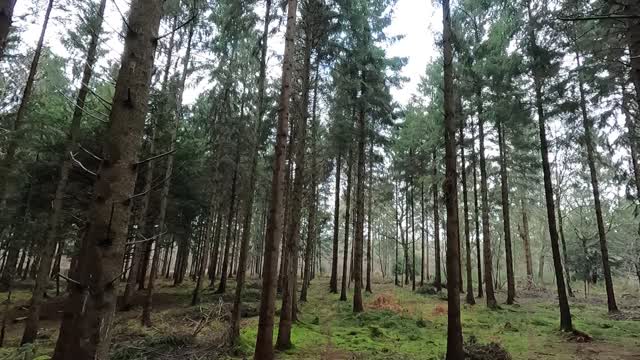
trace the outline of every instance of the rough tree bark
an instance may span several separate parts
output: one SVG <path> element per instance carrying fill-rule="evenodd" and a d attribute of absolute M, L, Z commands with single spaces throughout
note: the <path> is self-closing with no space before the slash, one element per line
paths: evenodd
<path fill-rule="evenodd" d="M 372 293 L 371 283 L 372 269 L 373 264 L 371 239 L 372 235 L 372 215 L 373 173 L 373 144 L 371 141 L 369 148 L 369 153 L 368 157 L 369 163 L 369 173 L 368 196 L 367 225 L 368 229 L 367 234 L 367 251 L 366 256 L 367 260 L 366 277 L 366 281 L 365 292 Z"/>
<path fill-rule="evenodd" d="M 460 313 L 460 258 L 459 231 L 456 158 L 456 145 L 455 136 L 456 132 L 454 88 L 453 77 L 453 53 L 451 21 L 450 16 L 449 0 L 443 0 L 442 6 L 443 10 L 444 93 L 445 156 L 445 164 L 446 168 L 444 190 L 447 213 L 447 249 L 446 260 L 447 264 L 448 318 L 447 345 L 446 360 L 458 360 L 464 358 L 462 338 L 462 329 Z"/>
<path fill-rule="evenodd" d="M 141 142 L 145 117 L 148 108 L 149 88 L 163 2 L 158 0 L 137 0 L 132 3 L 128 19 L 128 27 L 120 69 L 117 78 L 110 116 L 110 123 L 105 142 L 104 158 L 95 186 L 92 209 L 89 215 L 89 228 L 84 238 L 76 276 L 67 301 L 53 360 L 87 359 L 107 359 L 117 295 L 116 281 L 120 279 L 129 218 L 131 198 L 135 183 L 138 163 L 137 157 Z"/>
<path fill-rule="evenodd" d="M 354 244 L 355 249 L 353 258 L 354 264 L 354 280 L 355 284 L 354 289 L 353 312 L 358 313 L 364 310 L 362 299 L 363 267 L 363 253 L 365 212 L 364 199 L 365 196 L 364 183 L 366 175 L 365 160 L 365 148 L 367 139 L 366 128 L 366 106 L 365 102 L 366 96 L 366 76 L 363 69 L 361 76 L 361 97 L 359 107 L 359 113 L 356 120 L 358 125 L 358 158 L 357 171 L 356 194 L 356 218 Z"/>
<path fill-rule="evenodd" d="M 285 175 L 285 150 L 288 133 L 289 101 L 291 89 L 292 59 L 294 48 L 294 38 L 296 31 L 296 22 L 297 0 L 287 0 L 287 21 L 285 37 L 285 48 L 283 58 L 282 85 L 279 102 L 275 150 L 271 191 L 271 195 L 268 224 L 264 245 L 265 245 L 263 268 L 263 277 L 258 330 L 254 358 L 259 359 L 270 360 L 274 358 L 273 343 L 273 330 L 277 281 L 278 251 L 283 230 L 282 222 L 284 213 L 283 202 Z"/>

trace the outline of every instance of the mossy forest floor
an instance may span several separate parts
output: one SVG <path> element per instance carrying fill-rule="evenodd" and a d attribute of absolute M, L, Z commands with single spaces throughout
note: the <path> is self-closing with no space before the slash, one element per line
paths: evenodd
<path fill-rule="evenodd" d="M 447 304 L 444 295 L 424 295 L 412 292 L 410 286 L 399 288 L 388 282 L 373 284 L 374 293 L 365 295 L 365 313 L 353 314 L 351 301 L 341 302 L 338 295 L 328 293 L 328 278 L 317 278 L 313 282 L 307 303 L 300 304 L 299 323 L 294 325 L 292 339 L 295 348 L 277 354 L 280 359 L 442 359 L 446 346 Z M 579 342 L 558 331 L 558 307 L 553 290 L 519 291 L 516 306 L 501 305 L 501 310 L 491 311 L 486 308 L 482 299 L 477 299 L 477 306 L 463 305 L 462 317 L 465 340 L 475 339 L 479 343 L 498 343 L 510 353 L 513 359 L 540 359 L 621 360 L 640 359 L 640 295 L 635 290 L 618 291 L 618 301 L 622 311 L 620 315 L 610 316 L 607 312 L 604 294 L 595 292 L 587 300 L 580 294 L 570 302 L 575 327 L 593 337 L 592 342 Z M 164 283 L 159 289 L 151 328 L 142 328 L 139 323 L 140 308 L 118 313 L 112 356 L 113 360 L 138 359 L 235 359 L 251 358 L 256 335 L 258 318 L 256 314 L 260 293 L 258 280 L 252 280 L 244 294 L 245 307 L 240 344 L 232 349 L 224 346 L 227 328 L 228 303 L 232 297 L 234 284 L 232 280 L 225 296 L 214 295 L 212 290 L 204 290 L 200 306 L 189 306 L 193 284 L 187 283 L 176 288 Z M 46 359 L 52 352 L 57 334 L 62 301 L 54 298 L 45 312 L 41 335 L 34 347 L 17 349 L 23 325 L 19 317 L 24 316 L 27 293 L 23 290 L 15 293 L 9 319 L 5 347 L 0 350 L 0 359 Z M 504 294 L 498 293 L 498 301 L 504 301 Z"/>

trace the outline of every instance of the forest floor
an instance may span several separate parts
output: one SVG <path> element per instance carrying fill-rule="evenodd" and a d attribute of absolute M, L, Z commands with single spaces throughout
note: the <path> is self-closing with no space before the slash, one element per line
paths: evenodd
<path fill-rule="evenodd" d="M 328 278 L 318 278 L 312 284 L 307 303 L 300 304 L 299 324 L 294 325 L 292 336 L 293 349 L 277 354 L 282 359 L 442 359 L 446 348 L 447 304 L 443 294 L 427 295 L 412 292 L 410 286 L 399 288 L 388 282 L 373 284 L 374 294 L 364 294 L 365 312 L 353 315 L 351 301 L 341 302 L 338 294 L 328 293 Z M 463 297 L 462 321 L 465 340 L 481 343 L 498 343 L 508 351 L 514 359 L 640 360 L 640 295 L 637 290 L 617 292 L 622 315 L 608 316 L 604 294 L 595 294 L 589 298 L 577 297 L 570 300 L 574 326 L 594 338 L 589 342 L 582 342 L 559 332 L 558 307 L 552 290 L 520 291 L 515 305 L 501 305 L 501 310 L 489 311 L 480 298 L 474 306 L 465 305 Z M 243 296 L 244 306 L 240 344 L 234 349 L 225 348 L 229 304 L 235 286 L 231 279 L 226 295 L 215 295 L 212 290 L 204 289 L 201 305 L 189 306 L 193 284 L 189 283 L 176 287 L 162 283 L 154 300 L 153 328 L 143 328 L 139 321 L 140 307 L 134 307 L 131 311 L 118 313 L 111 359 L 116 360 L 153 359 L 242 359 L 251 357 L 258 324 L 257 310 L 260 293 L 258 280 L 251 280 Z M 17 349 L 22 330 L 28 296 L 27 289 L 14 292 L 12 308 L 9 312 L 5 348 L 0 349 L 0 359 L 30 359 L 16 355 L 27 353 L 42 355 L 52 354 L 62 311 L 62 299 L 52 298 L 44 309 L 41 334 L 35 346 Z M 504 300 L 504 294 L 498 293 L 498 301 Z"/>

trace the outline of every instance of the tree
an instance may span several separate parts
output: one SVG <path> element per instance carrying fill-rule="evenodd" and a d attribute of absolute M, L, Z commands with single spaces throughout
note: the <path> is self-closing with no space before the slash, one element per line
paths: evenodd
<path fill-rule="evenodd" d="M 282 83 L 279 105 L 276 142 L 271 191 L 270 209 L 265 240 L 262 291 L 260 306 L 260 314 L 255 352 L 254 357 L 262 359 L 273 359 L 273 322 L 275 307 L 278 250 L 282 233 L 282 220 L 284 213 L 283 203 L 284 185 L 285 148 L 287 141 L 290 91 L 292 70 L 292 59 L 294 48 L 294 36 L 296 29 L 296 22 L 297 0 L 287 0 L 287 27 L 285 35 L 285 48 L 283 60 Z"/>
<path fill-rule="evenodd" d="M 89 92 L 89 84 L 93 75 L 93 67 L 97 58 L 98 39 L 100 34 L 104 12 L 107 0 L 101 0 L 95 17 L 93 21 L 94 30 L 91 35 L 87 50 L 86 60 L 83 71 L 80 88 L 77 95 L 75 106 L 64 152 L 64 161 L 60 164 L 58 181 L 47 226 L 48 226 L 37 277 L 29 307 L 29 315 L 26 322 L 21 344 L 32 343 L 36 338 L 38 331 L 41 305 L 49 280 L 49 274 L 55 250 L 63 199 L 65 193 L 72 164 L 71 153 L 75 150 L 87 96 Z"/>
<path fill-rule="evenodd" d="M 464 355 L 462 343 L 462 329 L 460 315 L 460 287 L 459 283 L 460 273 L 460 258 L 457 185 L 456 156 L 456 144 L 455 137 L 456 131 L 453 62 L 452 32 L 449 0 L 444 0 L 442 5 L 443 9 L 444 85 L 444 116 L 445 138 L 445 156 L 446 172 L 444 188 L 447 213 L 447 270 L 448 312 L 447 351 L 446 358 L 452 360 L 462 359 Z"/>
<path fill-rule="evenodd" d="M 12 23 L 13 11 L 17 0 L 3 0 L 0 4 L 0 58 L 2 58 L 4 54 L 4 51 L 6 48 L 8 37 Z"/>
<path fill-rule="evenodd" d="M 104 158 L 95 185 L 95 192 L 90 215 L 90 224 L 82 243 L 77 274 L 80 278 L 68 280 L 72 282 L 71 291 L 65 307 L 65 316 L 60 328 L 60 332 L 53 359 L 99 358 L 107 359 L 117 294 L 114 284 L 120 277 L 128 223 L 131 198 L 136 176 L 136 167 L 141 164 L 137 159 L 148 101 L 151 73 L 162 9 L 162 2 L 154 0 L 138 0 L 133 2 L 127 22 L 129 35 L 126 39 L 121 66 L 117 79 L 110 119 L 110 124 L 104 147 Z"/>

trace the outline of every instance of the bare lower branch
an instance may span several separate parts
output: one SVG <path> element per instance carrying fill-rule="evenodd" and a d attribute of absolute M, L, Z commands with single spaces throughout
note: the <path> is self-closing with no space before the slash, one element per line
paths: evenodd
<path fill-rule="evenodd" d="M 95 159 L 99 161 L 103 161 L 103 159 L 96 155 L 91 152 L 82 146 L 83 145 L 78 144 L 78 147 L 85 152 Z"/>
<path fill-rule="evenodd" d="M 85 167 L 79 160 L 77 160 L 72 152 L 69 152 L 71 158 L 73 162 L 77 164 L 79 166 L 85 171 L 90 174 L 94 176 L 96 176 L 98 175 L 94 172 Z"/>
<path fill-rule="evenodd" d="M 153 156 L 141 161 L 138 162 L 134 165 L 140 165 L 148 162 L 153 161 L 158 159 L 172 154 L 176 152 L 176 150 L 175 148 L 171 150 L 170 151 Z"/>
<path fill-rule="evenodd" d="M 155 39 L 158 40 L 159 40 L 174 33 L 185 26 L 192 22 L 194 20 L 195 20 L 198 14 L 197 12 L 193 14 L 189 19 L 170 31 L 164 34 L 160 35 Z"/>
<path fill-rule="evenodd" d="M 611 20 L 632 19 L 636 19 L 640 18 L 640 15 L 626 14 L 611 14 L 607 15 L 593 15 L 581 17 L 561 17 L 557 20 L 566 21 L 581 21 L 602 20 Z"/>
<path fill-rule="evenodd" d="M 57 273 L 56 276 L 57 276 L 67 281 L 67 282 L 75 284 L 81 287 L 82 287 L 82 284 L 79 282 L 66 276 L 61 273 Z"/>

